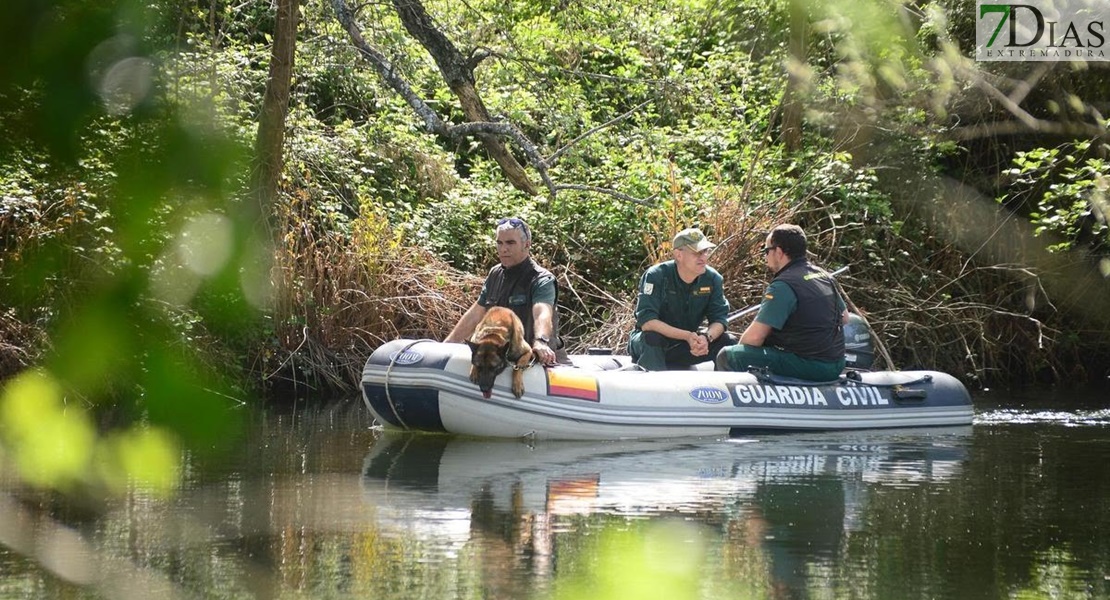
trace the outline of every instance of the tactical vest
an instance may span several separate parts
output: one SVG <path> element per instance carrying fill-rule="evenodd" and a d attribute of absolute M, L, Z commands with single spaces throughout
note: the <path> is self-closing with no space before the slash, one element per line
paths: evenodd
<path fill-rule="evenodd" d="M 774 280 L 787 283 L 797 296 L 797 306 L 780 330 L 772 330 L 764 344 L 781 348 L 805 358 L 827 361 L 837 361 L 844 357 L 845 349 L 841 318 L 841 313 L 837 308 L 837 291 L 831 278 L 823 271 L 812 266 L 804 259 L 794 259 L 776 274 Z"/>
<path fill-rule="evenodd" d="M 554 275 L 539 265 L 530 257 L 520 263 L 506 269 L 500 263 L 492 268 L 485 283 L 486 291 L 486 307 L 499 306 L 509 308 L 519 317 L 524 327 L 525 339 L 530 345 L 534 340 L 534 325 L 532 291 L 533 284 L 546 276 L 555 281 Z M 558 312 L 556 308 L 558 299 L 558 286 L 555 282 L 556 305 L 552 307 L 552 333 L 550 347 L 556 349 L 561 347 L 562 343 L 558 335 L 559 327 Z"/>

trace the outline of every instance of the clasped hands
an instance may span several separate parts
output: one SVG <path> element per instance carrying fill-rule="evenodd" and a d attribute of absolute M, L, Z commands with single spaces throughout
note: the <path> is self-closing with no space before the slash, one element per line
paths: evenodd
<path fill-rule="evenodd" d="M 709 344 L 708 335 L 696 332 L 690 332 L 690 333 L 686 340 L 689 345 L 691 355 L 696 356 L 704 356 L 708 354 L 709 350 Z"/>

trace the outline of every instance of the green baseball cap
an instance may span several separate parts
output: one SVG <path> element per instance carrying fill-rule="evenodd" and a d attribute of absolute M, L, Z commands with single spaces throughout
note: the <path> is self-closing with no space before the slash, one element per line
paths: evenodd
<path fill-rule="evenodd" d="M 703 232 L 696 228 L 689 228 L 679 232 L 673 239 L 673 247 L 675 250 L 686 247 L 693 247 L 695 251 L 700 252 L 704 250 L 716 247 L 716 244 L 712 243 L 704 234 Z"/>

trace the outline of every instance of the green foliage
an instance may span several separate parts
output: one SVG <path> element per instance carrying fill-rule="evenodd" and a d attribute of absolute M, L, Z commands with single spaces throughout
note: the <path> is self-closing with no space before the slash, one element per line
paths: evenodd
<path fill-rule="evenodd" d="M 417 207 L 440 198 L 456 183 L 456 177 L 450 170 L 448 156 L 428 137 L 409 130 L 395 118 L 381 118 L 361 126 L 345 121 L 330 129 L 308 114 L 296 110 L 290 117 L 291 132 L 287 139 L 289 175 L 298 189 L 313 199 L 312 205 L 337 216 L 337 225 L 358 214 L 360 205 L 366 201 L 382 205 L 394 223 L 405 222 Z"/>
<path fill-rule="evenodd" d="M 736 15 L 696 2 L 669 5 L 634 3 L 600 3 L 586 11 L 544 9 L 526 2 L 482 12 L 495 23 L 455 21 L 456 11 L 439 10 L 453 39 L 475 47 L 490 46 L 497 52 L 478 69 L 483 98 L 492 113 L 506 116 L 535 138 L 544 140 L 546 153 L 563 150 L 551 175 L 559 181 L 605 186 L 654 203 L 676 195 L 690 206 L 709 206 L 717 199 L 720 184 L 743 181 L 755 157 L 752 142 L 769 124 L 774 107 L 763 100 L 776 93 L 770 56 L 752 60 L 750 39 L 711 27 L 713 19 Z M 433 249 L 463 270 L 482 273 L 492 263 L 491 224 L 501 214 L 520 214 L 528 217 L 537 233 L 537 254 L 559 264 L 572 264 L 607 289 L 623 290 L 645 262 L 644 208 L 593 194 L 562 192 L 556 201 L 524 198 L 506 187 L 500 172 L 472 147 L 455 148 L 461 179 L 449 194 L 416 211 L 400 227 L 414 226 Z M 776 6 L 756 9 L 764 20 L 775 21 Z M 622 114 L 623 119 L 601 127 Z"/>
<path fill-rule="evenodd" d="M 550 597 L 556 600 L 579 600 L 583 599 L 612 600 L 630 598 L 670 600 L 702 598 L 702 570 L 707 552 L 705 538 L 697 529 L 684 523 L 663 523 L 647 526 L 635 526 L 625 529 L 613 525 L 606 527 L 597 535 L 596 544 L 585 550 L 586 555 L 568 557 L 566 566 L 561 568 Z"/>
<path fill-rule="evenodd" d="M 801 179 L 801 189 L 806 190 L 812 200 L 835 211 L 834 219 L 847 217 L 865 222 L 877 220 L 885 221 L 893 216 L 889 199 L 877 189 L 878 179 L 876 170 L 868 168 L 857 168 L 851 164 L 851 156 L 842 152 L 809 152 L 798 160 L 812 165 Z"/>
<path fill-rule="evenodd" d="M 0 112 L 21 124 L 6 131 L 0 152 L 2 203 L 0 226 L 4 243 L 0 297 L 21 319 L 49 332 L 51 344 L 39 361 L 41 368 L 6 382 L 0 407 L 3 446 L 11 451 L 23 477 L 35 485 L 70 490 L 121 490 L 131 481 L 165 490 L 172 488 L 181 451 L 208 452 L 231 440 L 235 432 L 233 371 L 208 333 L 198 335 L 194 325 L 201 319 L 210 333 L 254 315 L 268 293 L 245 283 L 244 276 L 252 270 L 241 259 L 258 256 L 252 209 L 230 200 L 243 178 L 245 149 L 190 105 L 175 103 L 154 70 L 159 57 L 145 36 L 144 4 L 121 0 L 107 3 L 69 2 L 45 3 L 32 19 L 40 28 L 28 45 L 31 69 L 0 73 L 0 98 L 5 100 Z"/>
<path fill-rule="evenodd" d="M 1014 600 L 1046 600 L 1050 598 L 1063 600 L 1082 599 L 1090 596 L 1090 591 L 1084 582 L 1085 574 L 1076 572 L 1074 556 L 1066 548 L 1052 548 L 1041 552 L 1031 569 L 1029 583 L 1012 593 Z"/>
<path fill-rule="evenodd" d="M 344 309 L 337 271 L 357 272 L 359 259 L 380 261 L 351 280 L 371 286 L 387 267 L 383 257 L 417 245 L 466 273 L 481 274 L 493 263 L 492 225 L 501 215 L 522 215 L 534 227 L 536 255 L 597 287 L 597 299 L 563 297 L 574 310 L 606 320 L 675 229 L 695 224 L 753 237 L 769 215 L 794 214 L 814 231 L 831 232 L 836 259 L 886 268 L 918 249 L 956 264 L 951 244 L 894 202 L 908 179 L 890 171 L 936 171 L 974 153 L 941 136 L 950 111 L 968 110 L 962 62 L 952 48 L 965 46 L 971 4 L 962 0 L 930 5 L 843 0 L 712 3 L 701 0 L 564 3 L 509 0 L 426 3 L 436 23 L 465 56 L 478 57 L 474 81 L 491 116 L 517 124 L 549 160 L 552 181 L 609 188 L 639 201 L 565 189 L 552 199 L 533 168 L 526 169 L 541 193 L 530 198 L 511 187 L 477 139 L 445 140 L 428 135 L 410 108 L 365 67 L 325 0 L 304 1 L 280 202 L 273 210 L 284 229 L 263 233 L 258 225 L 270 221 L 245 191 L 249 152 L 267 79 L 273 14 L 265 4 L 57 0 L 14 0 L 0 26 L 0 49 L 20 58 L 0 65 L 0 294 L 9 318 L 49 334 L 50 343 L 32 353 L 45 384 L 13 389 L 60 388 L 114 428 L 80 448 L 141 448 L 208 447 L 232 434 L 238 369 L 257 368 L 256 357 L 288 355 L 281 327 L 314 328 Z M 1026 214 L 1052 249 L 1083 248 L 1104 256 L 1108 246 L 1105 148 L 1081 142 L 1049 150 L 1032 147 L 1016 155 L 1004 204 Z M 367 37 L 447 123 L 464 121 L 458 102 L 425 50 L 403 30 L 389 3 L 359 5 Z M 1081 117 L 1088 112 L 1080 97 L 1106 97 L 1098 79 L 1060 68 L 1029 113 Z M 802 149 L 788 152 L 781 142 L 785 107 L 796 100 L 803 107 Z M 271 261 L 273 255 L 296 257 L 282 279 L 290 306 L 274 307 Z M 61 484 L 71 455 L 63 453 L 45 480 Z M 26 408 L 10 389 L 13 424 Z M 129 452 L 94 451 L 124 466 Z M 304 339 L 349 339 L 314 330 Z M 803 56 L 788 56 L 795 39 L 805 42 Z M 57 425 L 82 440 L 82 426 Z M 975 296 L 962 288 L 935 297 Z M 10 433 L 8 443 L 39 447 Z"/>
<path fill-rule="evenodd" d="M 1110 205 L 1110 164 L 1105 159 L 1092 156 L 1092 144 L 1086 140 L 1069 145 L 1053 148 L 1038 148 L 1017 153 L 1013 162 L 1015 166 L 1006 172 L 1013 182 L 1009 196 L 998 200 L 1009 203 L 1016 199 L 1026 199 L 1032 206 L 1029 216 L 1037 235 L 1044 235 L 1052 240 L 1047 247 L 1051 252 L 1083 248 L 1097 255 L 1110 254 L 1110 227 L 1107 222 Z"/>

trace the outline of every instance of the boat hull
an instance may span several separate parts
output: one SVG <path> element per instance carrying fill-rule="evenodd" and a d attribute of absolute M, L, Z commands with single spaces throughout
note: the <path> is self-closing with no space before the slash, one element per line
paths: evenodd
<path fill-rule="evenodd" d="M 378 348 L 367 361 L 362 376 L 363 399 L 379 423 L 388 429 L 440 432 L 486 437 L 582 440 L 681 437 L 718 437 L 772 430 L 837 430 L 968 425 L 973 419 L 973 409 L 967 389 L 956 379 L 938 371 L 862 372 L 858 381 L 844 377 L 836 382 L 817 383 L 743 372 L 685 371 L 646 372 L 620 369 L 631 364 L 625 356 L 572 356 L 575 366 L 531 367 L 524 372 L 525 395 L 518 399 L 509 392 L 509 370 L 499 375 L 490 398 L 486 399 L 469 379 L 470 351 L 467 345 L 397 339 Z"/>

